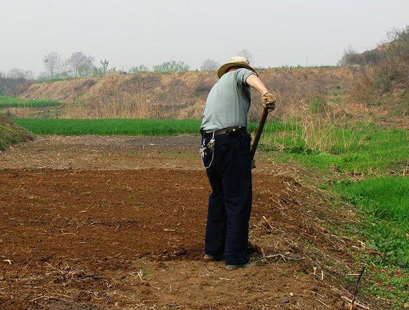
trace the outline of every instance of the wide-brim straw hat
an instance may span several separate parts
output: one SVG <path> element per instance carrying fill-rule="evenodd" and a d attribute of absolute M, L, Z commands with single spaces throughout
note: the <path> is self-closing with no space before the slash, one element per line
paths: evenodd
<path fill-rule="evenodd" d="M 242 56 L 235 56 L 230 59 L 230 62 L 227 63 L 221 66 L 218 71 L 218 77 L 220 78 L 231 68 L 235 67 L 244 68 L 248 69 L 252 71 L 257 75 L 258 75 L 255 69 L 251 67 L 249 62 L 248 59 Z"/>

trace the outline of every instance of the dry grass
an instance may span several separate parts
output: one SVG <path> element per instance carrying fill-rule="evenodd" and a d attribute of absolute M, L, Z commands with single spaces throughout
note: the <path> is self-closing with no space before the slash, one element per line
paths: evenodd
<path fill-rule="evenodd" d="M 338 118 L 333 115 L 327 115 L 322 117 L 307 116 L 302 119 L 302 134 L 301 136 L 307 148 L 310 149 L 319 150 L 323 152 L 334 152 L 337 148 L 341 149 L 345 153 L 349 153 L 351 146 L 361 145 L 364 137 L 358 138 L 354 132 L 350 130 L 350 134 L 347 134 L 345 130 L 340 130 L 339 125 L 343 123 L 342 118 Z"/>

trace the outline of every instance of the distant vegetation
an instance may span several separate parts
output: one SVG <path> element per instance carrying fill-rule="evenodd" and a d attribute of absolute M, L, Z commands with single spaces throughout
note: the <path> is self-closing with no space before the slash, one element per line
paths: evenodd
<path fill-rule="evenodd" d="M 14 87 L 10 88 L 10 85 L 15 86 L 17 79 L 19 84 L 23 84 L 22 80 L 29 81 L 29 84 L 33 82 L 41 83 L 49 81 L 58 81 L 76 79 L 78 78 L 104 76 L 108 71 L 117 72 L 124 74 L 135 74 L 152 72 L 157 73 L 167 73 L 186 72 L 191 70 L 191 67 L 183 61 L 178 61 L 172 60 L 166 61 L 160 64 L 154 65 L 150 68 L 143 64 L 130 67 L 127 71 L 119 70 L 115 67 L 109 67 L 109 60 L 105 59 L 99 61 L 99 65 L 95 65 L 95 57 L 84 53 L 80 51 L 72 53 L 67 59 L 63 59 L 59 52 L 51 51 L 44 55 L 42 60 L 45 71 L 41 72 L 36 79 L 32 71 L 19 68 L 12 68 L 7 74 L 0 72 L 0 95 L 18 95 L 25 91 L 25 87 Z M 200 67 L 200 71 L 215 71 L 219 68 L 220 64 L 214 60 L 206 59 Z M 247 57 L 251 62 L 253 58 L 252 54 L 247 49 L 243 49 L 236 54 Z M 5 84 L 7 89 L 4 92 Z"/>
<path fill-rule="evenodd" d="M 168 61 L 170 62 L 165 62 L 161 64 L 153 66 L 153 72 L 158 73 L 165 73 L 184 72 L 189 71 L 190 68 L 191 67 L 182 61 Z"/>
<path fill-rule="evenodd" d="M 0 72 L 0 96 L 15 96 L 20 94 L 24 92 L 32 83 L 32 81 L 26 78 L 22 77 L 15 78 L 6 76 L 4 75 Z"/>
<path fill-rule="evenodd" d="M 128 71 L 129 74 L 133 74 L 144 73 L 150 72 L 150 69 L 146 66 L 142 64 L 142 65 L 131 67 Z"/>

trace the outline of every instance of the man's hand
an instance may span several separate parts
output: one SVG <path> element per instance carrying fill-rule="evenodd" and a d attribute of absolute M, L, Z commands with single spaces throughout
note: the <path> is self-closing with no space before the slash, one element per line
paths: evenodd
<path fill-rule="evenodd" d="M 270 92 L 265 92 L 261 97 L 261 101 L 264 108 L 267 108 L 271 110 L 275 109 L 276 97 Z"/>
<path fill-rule="evenodd" d="M 275 96 L 270 92 L 268 90 L 259 78 L 255 74 L 251 74 L 247 79 L 246 81 L 250 86 L 258 91 L 262 96 L 261 95 L 261 100 L 263 107 L 270 109 L 268 110 L 272 110 L 275 108 L 275 104 L 276 100 Z"/>

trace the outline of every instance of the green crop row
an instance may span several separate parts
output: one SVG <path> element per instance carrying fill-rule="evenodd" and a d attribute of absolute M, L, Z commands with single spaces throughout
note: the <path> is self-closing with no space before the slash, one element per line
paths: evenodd
<path fill-rule="evenodd" d="M 59 102 L 47 100 L 31 100 L 8 96 L 0 96 L 0 109 L 2 108 L 19 107 L 23 108 L 44 107 L 59 106 L 62 104 Z"/>
<path fill-rule="evenodd" d="M 165 120 L 143 119 L 13 119 L 17 124 L 27 129 L 33 133 L 39 135 L 130 135 L 139 136 L 143 135 L 156 136 L 168 135 L 189 134 L 199 134 L 200 122 L 195 120 Z"/>

